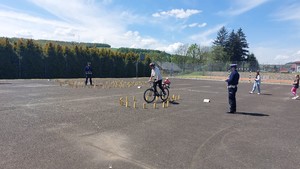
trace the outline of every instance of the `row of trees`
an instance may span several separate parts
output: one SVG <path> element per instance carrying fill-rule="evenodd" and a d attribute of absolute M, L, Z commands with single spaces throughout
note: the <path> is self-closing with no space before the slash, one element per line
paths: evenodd
<path fill-rule="evenodd" d="M 225 71 L 229 63 L 238 63 L 243 68 L 254 71 L 258 69 L 259 65 L 254 53 L 249 53 L 246 37 L 241 28 L 236 31 L 232 30 L 230 34 L 224 26 L 219 31 L 216 38 L 213 42 L 213 46 L 209 47 L 196 44 L 182 44 L 173 55 L 157 50 L 137 49 L 127 48 L 111 49 L 109 45 L 105 44 L 85 44 L 68 42 L 36 41 L 28 39 L 0 38 L 0 78 L 78 78 L 84 76 L 84 68 L 87 62 L 91 62 L 94 70 L 94 77 L 122 77 L 149 76 L 150 69 L 148 65 L 151 60 L 159 62 L 172 62 L 178 64 L 184 71 L 187 69 L 194 71 L 212 70 L 213 71 Z"/>
<path fill-rule="evenodd" d="M 227 68 L 229 63 L 237 63 L 244 68 L 251 70 L 258 70 L 259 64 L 254 54 L 248 52 L 248 45 L 246 37 L 241 28 L 236 32 L 233 29 L 230 34 L 223 26 L 219 31 L 216 38 L 213 42 L 213 46 L 209 47 L 205 46 L 201 46 L 198 44 L 182 44 L 177 50 L 174 55 L 161 58 L 157 58 L 153 57 L 152 59 L 158 61 L 165 61 L 172 62 L 177 64 L 185 71 L 187 68 L 194 71 L 204 70 L 209 70 L 211 69 L 216 70 L 223 71 Z"/>
<path fill-rule="evenodd" d="M 64 46 L 50 42 L 43 45 L 33 40 L 28 39 L 26 40 L 22 39 L 12 42 L 7 38 L 0 38 L 0 79 L 31 78 L 77 78 L 84 77 L 84 68 L 87 62 L 91 62 L 92 64 L 94 77 L 111 77 L 115 78 L 140 76 L 139 77 L 149 76 L 150 70 L 148 65 L 150 62 L 150 58 L 146 56 L 143 62 L 139 60 L 141 54 L 130 52 L 124 53 L 113 50 L 109 48 L 101 48 L 78 45 L 68 45 Z"/>

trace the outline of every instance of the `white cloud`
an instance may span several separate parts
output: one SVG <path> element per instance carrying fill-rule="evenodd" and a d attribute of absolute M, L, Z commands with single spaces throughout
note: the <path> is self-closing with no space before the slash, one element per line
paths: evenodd
<path fill-rule="evenodd" d="M 275 61 L 279 61 L 286 60 L 290 59 L 290 56 L 286 55 L 277 55 L 274 59 Z"/>
<path fill-rule="evenodd" d="M 31 32 L 27 30 L 22 30 L 15 32 L 16 36 L 16 37 L 27 38 L 33 38 L 33 36 Z"/>
<path fill-rule="evenodd" d="M 197 23 L 193 23 L 188 25 L 190 27 L 195 27 L 199 24 Z"/>
<path fill-rule="evenodd" d="M 157 44 L 158 44 L 157 40 L 154 39 L 150 37 L 146 38 L 142 38 L 139 33 L 140 32 L 134 31 L 129 31 L 124 34 L 125 40 L 129 40 L 129 46 L 132 48 L 140 48 L 149 49 Z"/>
<path fill-rule="evenodd" d="M 207 26 L 207 23 L 201 23 L 203 24 L 200 24 L 197 26 L 201 28 Z"/>
<path fill-rule="evenodd" d="M 174 17 L 180 19 L 185 19 L 190 17 L 191 16 L 202 12 L 201 10 L 187 9 L 188 10 L 180 9 L 173 9 L 169 11 L 164 11 L 157 13 L 155 13 L 151 16 L 156 17 Z"/>
<path fill-rule="evenodd" d="M 70 1 L 50 0 L 30 0 L 30 2 L 41 8 L 51 14 L 52 16 L 46 18 L 42 15 L 29 13 L 4 6 L 0 6 L 0 23 L 6 23 L 5 26 L 0 27 L 0 36 L 11 37 L 20 37 L 38 39 L 43 39 L 69 41 L 94 42 L 103 43 L 107 43 L 115 47 L 124 47 L 133 46 L 150 48 L 156 41 L 150 37 L 144 37 L 136 33 L 131 34 L 126 34 L 128 32 L 128 24 L 136 22 L 140 20 L 138 17 L 127 11 L 119 9 L 106 8 L 103 4 L 107 5 L 114 2 L 111 0 L 104 0 L 100 2 L 92 0 L 85 1 L 81 0 L 72 0 L 72 4 Z"/>
<path fill-rule="evenodd" d="M 272 46 L 262 46 L 254 47 L 251 49 L 255 55 L 260 64 L 283 64 L 294 61 L 300 61 L 299 55 L 300 53 L 299 49 L 297 50 L 298 49 L 289 48 L 291 49 L 276 47 L 275 48 L 273 44 Z"/>
<path fill-rule="evenodd" d="M 188 27 L 187 26 L 192 28 L 195 27 L 203 28 L 204 27 L 208 24 L 207 23 L 203 23 L 201 24 L 197 23 L 194 23 L 190 24 L 184 27 Z"/>
<path fill-rule="evenodd" d="M 54 32 L 54 34 L 58 36 L 69 37 L 75 37 L 76 35 L 76 30 L 75 30 L 71 28 L 66 28 L 60 27 L 62 28 L 57 28 Z"/>
<path fill-rule="evenodd" d="M 220 15 L 224 15 L 224 14 L 233 16 L 240 15 L 255 8 L 256 7 L 261 5 L 271 0 L 233 0 L 233 5 L 228 10 L 219 12 Z"/>
<path fill-rule="evenodd" d="M 213 42 L 213 38 L 211 38 L 212 34 L 215 38 L 216 33 L 225 25 L 223 24 L 219 24 L 221 25 L 218 25 L 210 29 L 191 36 L 189 38 L 194 41 L 196 41 L 196 43 L 198 43 L 203 46 L 211 46 L 212 42 Z"/>
<path fill-rule="evenodd" d="M 194 23 L 190 24 L 181 26 L 181 29 L 192 28 L 199 27 L 197 28 L 202 28 L 208 25 L 206 24 L 208 23 L 201 23 L 203 24 L 197 23 Z"/>
<path fill-rule="evenodd" d="M 177 42 L 172 44 L 162 47 L 155 48 L 158 50 L 164 51 L 168 53 L 174 54 L 179 47 L 183 45 L 184 45 L 184 44 L 180 42 Z"/>
<path fill-rule="evenodd" d="M 286 21 L 285 20 L 299 21 L 300 19 L 300 4 L 291 4 L 291 5 L 283 7 L 282 8 L 277 14 L 274 15 L 278 18 L 278 20 Z"/>

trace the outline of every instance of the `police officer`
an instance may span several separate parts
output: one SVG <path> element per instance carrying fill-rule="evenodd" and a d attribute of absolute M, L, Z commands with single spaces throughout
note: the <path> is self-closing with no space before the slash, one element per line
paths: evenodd
<path fill-rule="evenodd" d="M 236 64 L 232 64 L 230 65 L 231 73 L 229 77 L 226 81 L 228 85 L 227 84 L 228 92 L 229 104 L 230 108 L 229 113 L 235 113 L 236 111 L 236 97 L 237 87 L 239 80 L 240 75 L 239 74 L 236 69 L 237 67 L 237 65 Z"/>
<path fill-rule="evenodd" d="M 90 61 L 89 63 L 88 61 L 86 68 L 85 66 L 85 70 L 86 78 L 85 85 L 87 85 L 89 79 L 90 82 L 90 85 L 92 85 L 92 70 L 93 72 L 91 65 Z"/>

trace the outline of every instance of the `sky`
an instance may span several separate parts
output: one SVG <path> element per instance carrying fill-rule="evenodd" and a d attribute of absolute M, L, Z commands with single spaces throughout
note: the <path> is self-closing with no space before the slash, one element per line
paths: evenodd
<path fill-rule="evenodd" d="M 180 45 L 187 44 L 197 44 L 203 47 L 212 46 L 212 42 L 216 39 L 218 31 L 224 26 L 229 32 L 238 30 L 240 27 L 246 36 L 247 41 L 249 45 L 249 51 L 255 55 L 260 64 L 282 64 L 294 61 L 300 61 L 300 4 L 299 0 L 0 0 L 0 37 L 11 37 L 68 41 L 106 43 L 110 45 L 114 48 L 125 47 L 161 50 L 173 54 Z"/>

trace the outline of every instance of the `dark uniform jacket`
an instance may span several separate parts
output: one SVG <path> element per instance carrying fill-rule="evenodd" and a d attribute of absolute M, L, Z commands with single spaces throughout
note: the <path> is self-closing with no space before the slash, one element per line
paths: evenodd
<path fill-rule="evenodd" d="M 85 73 L 88 74 L 92 74 L 92 67 L 90 66 L 86 66 L 85 69 Z"/>
<path fill-rule="evenodd" d="M 237 86 L 238 84 L 240 75 L 239 74 L 237 71 L 238 70 L 236 70 L 232 72 L 229 77 L 227 81 L 229 87 L 230 86 Z"/>

